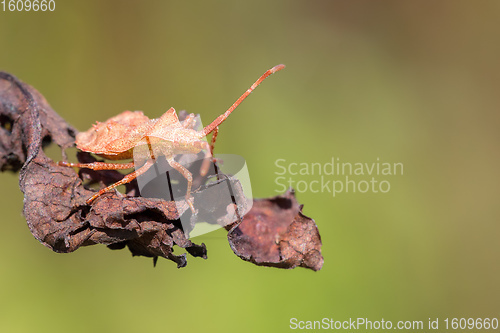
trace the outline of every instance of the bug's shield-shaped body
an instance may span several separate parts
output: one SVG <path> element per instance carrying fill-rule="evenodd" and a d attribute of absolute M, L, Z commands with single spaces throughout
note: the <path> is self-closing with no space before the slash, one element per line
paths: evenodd
<path fill-rule="evenodd" d="M 195 216 L 196 212 L 193 203 L 193 198 L 190 194 L 193 178 L 191 172 L 174 159 L 175 155 L 182 154 L 196 154 L 205 149 L 205 163 L 201 166 L 200 175 L 205 176 L 209 166 L 210 159 L 218 132 L 218 127 L 251 92 L 268 76 L 286 67 L 281 64 L 268 70 L 227 109 L 224 113 L 220 115 L 211 123 L 199 131 L 194 130 L 194 115 L 190 114 L 184 121 L 180 122 L 174 109 L 170 109 L 158 119 L 150 119 L 139 111 L 126 111 L 102 123 L 96 123 L 90 130 L 77 134 L 76 143 L 78 149 L 98 155 L 111 160 L 135 159 L 130 163 L 107 163 L 103 162 L 83 163 L 71 163 L 64 161 L 59 162 L 60 166 L 87 168 L 94 170 L 119 170 L 137 168 L 134 172 L 128 174 L 121 180 L 101 190 L 86 201 L 88 204 L 101 195 L 115 188 L 120 185 L 128 183 L 145 173 L 155 162 L 158 156 L 165 156 L 166 160 L 170 166 L 181 174 L 187 181 L 186 200 Z M 211 145 L 202 139 L 212 132 Z M 135 162 L 139 160 L 142 164 L 139 169 Z"/>
<path fill-rule="evenodd" d="M 133 158 L 132 153 L 144 152 L 144 159 L 149 158 L 149 145 L 155 146 L 155 154 L 160 154 L 168 158 L 175 154 L 188 153 L 197 153 L 207 146 L 205 142 L 201 140 L 200 133 L 190 128 L 190 116 L 181 124 L 174 109 L 171 108 L 158 119 L 150 119 L 140 111 L 126 111 L 101 123 L 97 122 L 89 131 L 79 133 L 76 138 L 77 148 L 83 151 L 90 152 L 112 160 L 119 160 Z M 137 146 L 143 146 L 138 151 Z"/>
<path fill-rule="evenodd" d="M 184 167 L 173 159 L 176 154 L 196 154 L 205 149 L 206 162 L 211 154 L 210 147 L 206 141 L 202 140 L 204 133 L 192 130 L 194 115 L 189 115 L 181 124 L 174 109 L 172 107 L 158 119 L 150 119 L 140 111 L 126 111 L 101 123 L 96 123 L 90 130 L 78 134 L 76 138 L 77 148 L 83 151 L 90 152 L 111 160 L 120 160 L 134 158 L 134 162 L 119 165 L 115 167 L 105 163 L 96 163 L 94 170 L 136 168 L 134 172 L 126 176 L 120 181 L 101 190 L 87 201 L 89 203 L 102 194 L 122 184 L 128 183 L 148 170 L 155 162 L 157 157 L 164 156 L 170 165 L 187 179 L 188 183 L 186 201 L 194 214 L 196 212 L 193 203 L 193 199 L 190 194 L 192 183 L 192 174 Z M 206 172 L 208 168 L 208 163 L 205 163 L 201 173 Z M 65 164 L 71 166 L 82 166 L 75 164 Z M 139 166 L 135 162 L 139 162 Z"/>

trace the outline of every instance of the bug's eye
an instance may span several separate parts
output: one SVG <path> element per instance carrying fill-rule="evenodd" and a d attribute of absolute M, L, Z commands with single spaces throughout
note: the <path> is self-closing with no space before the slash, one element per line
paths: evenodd
<path fill-rule="evenodd" d="M 195 143 L 193 144 L 195 148 L 199 149 L 203 149 L 206 148 L 206 145 L 204 141 L 195 141 L 197 142 L 193 142 Z"/>

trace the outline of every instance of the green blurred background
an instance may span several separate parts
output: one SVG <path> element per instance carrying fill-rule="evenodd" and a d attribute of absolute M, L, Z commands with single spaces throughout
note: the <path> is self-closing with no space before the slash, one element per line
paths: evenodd
<path fill-rule="evenodd" d="M 289 319 L 312 320 L 366 317 L 371 320 L 424 320 L 450 317 L 500 317 L 499 218 L 499 113 L 500 3 L 496 1 L 280 1 L 222 2 L 56 0 L 55 13 L 22 13 L 0 12 L 0 67 L 37 88 L 63 117 L 81 131 L 124 110 L 143 110 L 149 117 L 158 117 L 170 107 L 200 114 L 206 124 L 224 111 L 265 70 L 282 62 L 288 67 L 263 83 L 220 128 L 216 153 L 238 153 L 247 159 L 255 198 L 277 195 L 275 159 L 298 163 L 329 162 L 333 156 L 347 162 L 403 162 L 405 175 L 377 178 L 391 181 L 390 193 L 343 193 L 334 198 L 331 193 L 296 193 L 305 213 L 316 220 L 322 237 L 325 265 L 319 273 L 300 268 L 290 271 L 255 266 L 234 256 L 222 230 L 193 239 L 207 244 L 209 260 L 188 257 L 188 267 L 179 269 L 171 262 L 162 259 L 154 269 L 150 258 L 132 257 L 127 250 L 112 251 L 102 246 L 85 247 L 71 254 L 54 254 L 32 237 L 21 214 L 22 199 L 16 174 L 0 174 L 0 203 L 2 231 L 0 235 L 0 332 L 92 332 L 289 331 Z M 315 181 L 319 176 L 285 175 L 297 181 Z"/>

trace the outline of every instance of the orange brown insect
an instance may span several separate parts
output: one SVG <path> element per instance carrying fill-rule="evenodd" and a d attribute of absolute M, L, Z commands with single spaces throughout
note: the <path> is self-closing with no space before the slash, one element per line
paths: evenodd
<path fill-rule="evenodd" d="M 158 119 L 150 119 L 140 111 L 126 111 L 101 123 L 97 122 L 89 131 L 79 133 L 76 137 L 76 145 L 78 149 L 95 154 L 109 160 L 120 160 L 133 158 L 145 161 L 140 168 L 128 174 L 121 180 L 107 187 L 102 189 L 87 200 L 88 205 L 96 198 L 120 185 L 128 183 L 147 171 L 154 163 L 156 157 L 151 150 L 151 144 L 155 145 L 155 150 L 165 157 L 170 166 L 182 174 L 187 181 L 186 201 L 194 214 L 193 199 L 191 195 L 192 175 L 186 168 L 174 160 L 175 155 L 188 153 L 196 154 L 205 149 L 206 157 L 210 157 L 218 134 L 218 127 L 247 96 L 268 76 L 284 68 L 284 65 L 278 65 L 266 71 L 245 93 L 243 93 L 225 113 L 219 116 L 210 124 L 199 131 L 194 130 L 194 114 L 188 115 L 184 121 L 180 122 L 174 109 L 171 108 Z M 85 163 L 58 162 L 62 166 L 84 168 L 95 170 L 117 170 L 134 168 L 135 163 L 107 163 L 103 162 Z M 202 139 L 210 133 L 213 133 L 210 145 Z M 201 169 L 202 175 L 206 174 L 209 164 L 204 162 Z"/>

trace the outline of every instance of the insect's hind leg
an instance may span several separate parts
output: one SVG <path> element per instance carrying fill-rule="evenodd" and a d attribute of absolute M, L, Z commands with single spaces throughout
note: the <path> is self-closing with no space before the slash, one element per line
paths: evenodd
<path fill-rule="evenodd" d="M 86 201 L 87 204 L 89 204 L 98 197 L 107 192 L 121 185 L 126 184 L 130 182 L 147 171 L 154 163 L 154 161 L 152 160 L 148 160 L 142 167 L 129 174 L 125 175 L 124 178 L 117 182 L 101 190 Z M 133 164 L 132 162 L 132 166 L 133 168 Z M 105 169 L 101 169 L 99 170 L 103 170 Z"/>
<path fill-rule="evenodd" d="M 126 163 L 107 163 L 103 162 L 83 163 L 73 163 L 62 161 L 61 161 L 57 163 L 59 166 L 72 167 L 85 168 L 95 170 L 118 170 L 134 168 L 135 164 L 134 162 Z"/>

